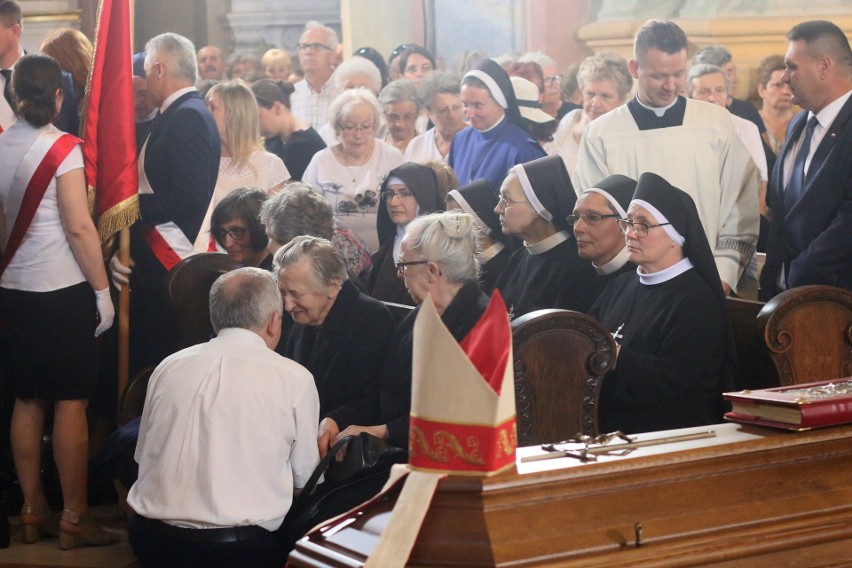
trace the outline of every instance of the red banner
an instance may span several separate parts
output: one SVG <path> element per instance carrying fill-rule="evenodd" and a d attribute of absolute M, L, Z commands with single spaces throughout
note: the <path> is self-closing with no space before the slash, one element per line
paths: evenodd
<path fill-rule="evenodd" d="M 132 224 L 138 217 L 138 177 L 136 157 L 134 98 L 132 83 L 131 16 L 131 0 L 100 0 L 99 5 L 92 66 L 86 91 L 86 102 L 82 133 L 85 170 L 89 188 L 89 196 L 101 240 L 106 241 L 115 233 Z"/>

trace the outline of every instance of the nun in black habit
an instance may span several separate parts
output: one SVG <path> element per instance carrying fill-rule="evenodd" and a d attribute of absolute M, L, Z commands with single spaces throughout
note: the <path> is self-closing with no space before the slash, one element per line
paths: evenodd
<path fill-rule="evenodd" d="M 572 212 L 576 197 L 563 161 L 559 156 L 549 156 L 511 168 L 500 190 L 500 199 L 495 211 L 499 216 L 503 233 L 523 238 L 523 246 L 512 254 L 495 283 L 514 317 L 540 309 L 557 308 L 587 312 L 599 295 L 603 287 L 590 263 L 580 258 L 567 218 Z"/>
<path fill-rule="evenodd" d="M 482 291 L 490 296 L 495 284 L 497 277 L 505 266 L 513 249 L 511 239 L 502 232 L 498 216 L 494 211 L 498 201 L 497 193 L 489 182 L 483 180 L 478 180 L 448 192 L 446 199 L 447 210 L 459 209 L 473 216 L 479 230 L 479 244 L 480 252 L 476 255 L 481 268 L 480 287 Z"/>
<path fill-rule="evenodd" d="M 444 210 L 444 206 L 435 173 L 430 167 L 414 163 L 404 163 L 391 171 L 382 184 L 381 191 L 382 203 L 378 209 L 377 218 L 377 230 L 380 247 L 371 257 L 373 267 L 367 282 L 367 293 L 378 300 L 410 305 L 414 305 L 402 279 L 398 278 L 396 264 L 399 258 L 400 242 L 405 233 L 405 228 L 415 217 Z"/>
<path fill-rule="evenodd" d="M 626 235 L 629 258 L 638 266 L 636 273 L 623 275 L 608 286 L 591 312 L 613 333 L 619 347 L 615 368 L 604 377 L 599 408 L 600 431 L 644 432 L 719 423 L 723 416 L 722 392 L 733 389 L 734 344 L 718 272 L 694 203 L 690 196 L 654 173 L 644 173 L 640 177 L 625 220 L 619 222 Z"/>
<path fill-rule="evenodd" d="M 574 207 L 573 214 L 569 219 L 572 226 L 580 257 L 591 262 L 598 276 L 602 289 L 622 274 L 635 271 L 636 266 L 629 261 L 625 238 L 618 224 L 618 220 L 626 218 L 628 208 L 636 187 L 636 180 L 622 175 L 610 175 L 580 194 Z"/>

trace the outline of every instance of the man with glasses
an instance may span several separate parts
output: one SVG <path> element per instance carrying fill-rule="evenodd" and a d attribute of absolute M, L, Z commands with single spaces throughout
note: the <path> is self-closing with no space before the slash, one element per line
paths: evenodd
<path fill-rule="evenodd" d="M 337 60 L 338 37 L 335 30 L 316 21 L 308 21 L 297 45 L 299 61 L 303 71 L 304 79 L 294 84 L 295 90 L 291 97 L 292 111 L 295 116 L 311 124 L 317 131 L 328 122 L 328 109 L 337 92 L 331 79 Z"/>
<path fill-rule="evenodd" d="M 627 216 L 626 212 L 636 186 L 636 181 L 623 175 L 614 175 L 606 178 L 580 195 L 574 207 L 573 212 L 567 219 L 573 229 L 579 256 L 591 262 L 603 287 L 618 276 L 627 272 L 635 271 L 635 265 L 629 262 L 625 239 L 619 225 Z"/>

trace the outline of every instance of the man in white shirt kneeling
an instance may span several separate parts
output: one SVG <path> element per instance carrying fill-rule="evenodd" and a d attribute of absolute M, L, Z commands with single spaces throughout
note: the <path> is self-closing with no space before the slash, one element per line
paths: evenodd
<path fill-rule="evenodd" d="M 170 355 L 156 368 L 149 382 L 135 457 L 139 465 L 139 478 L 129 492 L 128 503 L 137 514 L 130 520 L 130 542 L 137 557 L 145 566 L 281 566 L 284 560 L 275 535 L 292 503 L 295 489 L 303 487 L 319 460 L 316 438 L 320 404 L 312 376 L 304 367 L 273 352 L 280 336 L 282 304 L 278 287 L 270 273 L 256 268 L 241 268 L 223 275 L 214 283 L 210 293 L 211 321 L 218 337 Z"/>

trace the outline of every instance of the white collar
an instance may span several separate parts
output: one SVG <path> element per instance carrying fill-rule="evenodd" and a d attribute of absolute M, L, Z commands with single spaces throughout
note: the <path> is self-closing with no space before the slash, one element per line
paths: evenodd
<path fill-rule="evenodd" d="M 664 107 L 652 107 L 646 104 L 642 101 L 637 93 L 635 98 L 638 104 L 644 108 L 649 110 L 655 113 L 655 115 L 659 118 L 663 116 L 667 110 L 674 106 L 678 102 L 678 97 L 675 98 L 673 102 L 668 105 Z"/>
<path fill-rule="evenodd" d="M 546 252 L 557 246 L 569 238 L 568 231 L 560 231 L 536 243 L 530 244 L 523 242 L 526 249 L 530 254 L 535 255 L 541 254 Z"/>
<path fill-rule="evenodd" d="M 657 272 L 648 274 L 642 272 L 641 267 L 637 267 L 637 271 L 641 283 L 647 285 L 654 285 L 666 282 L 680 275 L 693 268 L 692 262 L 686 257 L 673 265 L 667 268 Z"/>
<path fill-rule="evenodd" d="M 396 226 L 396 234 L 394 238 L 394 241 L 392 253 L 394 263 L 394 267 L 399 262 L 401 241 L 405 235 L 405 231 L 408 224 L 403 226 L 399 225 Z"/>
<path fill-rule="evenodd" d="M 211 341 L 215 341 L 215 339 L 220 338 L 230 341 L 253 343 L 259 343 L 266 346 L 264 339 L 256 332 L 248 329 L 236 327 L 228 327 L 220 330 L 217 334 Z"/>
<path fill-rule="evenodd" d="M 483 134 L 491 131 L 501 124 L 502 122 L 506 117 L 505 111 L 503 115 L 494 125 L 490 127 L 482 130 L 476 129 L 478 133 L 483 133 Z"/>
<path fill-rule="evenodd" d="M 167 108 L 179 98 L 188 92 L 197 91 L 196 86 L 192 86 L 177 90 L 166 98 L 160 108 L 160 112 L 164 114 Z"/>
<path fill-rule="evenodd" d="M 819 125 L 823 128 L 829 128 L 833 123 L 840 111 L 852 94 L 852 90 L 850 90 L 833 101 L 824 107 L 820 112 L 815 115 Z M 809 118 L 814 115 L 811 111 L 807 117 Z"/>
<path fill-rule="evenodd" d="M 495 242 L 494 244 L 477 255 L 476 257 L 480 264 L 483 265 L 492 259 L 498 254 L 505 248 L 504 244 L 500 242 Z"/>
<path fill-rule="evenodd" d="M 598 275 L 604 276 L 607 275 L 612 274 L 621 269 L 628 261 L 628 251 L 625 245 L 613 259 L 601 266 L 598 266 L 592 263 Z"/>

